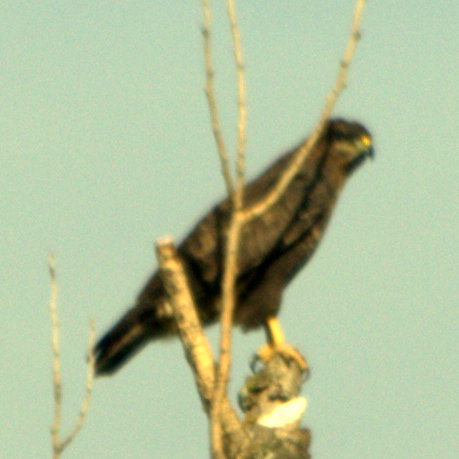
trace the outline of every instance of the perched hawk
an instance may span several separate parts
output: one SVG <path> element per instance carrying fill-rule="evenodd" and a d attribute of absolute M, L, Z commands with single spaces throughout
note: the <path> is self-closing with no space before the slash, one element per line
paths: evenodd
<path fill-rule="evenodd" d="M 326 129 L 296 175 L 277 202 L 261 216 L 248 222 L 242 229 L 238 259 L 238 273 L 236 283 L 236 304 L 233 322 L 247 330 L 259 326 L 271 327 L 280 306 L 283 290 L 310 258 L 321 239 L 338 195 L 351 172 L 367 157 L 373 154 L 371 135 L 361 124 L 338 119 L 329 121 Z M 159 274 L 155 272 L 139 295 L 134 305 L 97 344 L 95 350 L 97 374 L 111 374 L 149 341 L 175 334 L 176 328 L 166 293 Z M 217 321 L 220 313 L 222 270 L 226 230 L 229 222 L 230 204 L 227 198 L 214 207 L 195 227 L 178 248 L 202 323 L 206 325 Z M 261 200 L 270 190 L 298 151 L 294 149 L 277 160 L 260 176 L 247 185 L 244 192 L 244 205 L 249 206 Z"/>

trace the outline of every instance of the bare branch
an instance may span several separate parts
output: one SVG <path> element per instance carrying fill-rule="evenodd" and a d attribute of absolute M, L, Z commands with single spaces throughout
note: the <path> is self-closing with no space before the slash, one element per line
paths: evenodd
<path fill-rule="evenodd" d="M 216 382 L 212 401 L 211 422 L 211 441 L 213 452 L 213 457 L 218 458 L 224 458 L 223 449 L 223 440 L 221 418 L 222 402 L 225 397 L 229 375 L 231 359 L 232 318 L 235 305 L 235 291 L 234 287 L 236 278 L 237 268 L 237 250 L 239 245 L 240 223 L 237 212 L 233 210 L 230 224 L 227 236 L 227 243 L 225 255 L 225 264 L 222 291 L 222 302 L 220 340 L 220 351 Z"/>
<path fill-rule="evenodd" d="M 60 446 L 60 451 L 63 451 L 73 440 L 83 426 L 85 418 L 89 410 L 93 386 L 95 365 L 94 347 L 95 341 L 95 322 L 91 318 L 90 323 L 90 334 L 88 346 L 88 351 L 87 374 L 86 379 L 85 394 L 81 405 L 79 414 L 76 423 L 74 427 L 65 440 L 63 440 Z"/>
<path fill-rule="evenodd" d="M 203 36 L 204 40 L 204 50 L 206 74 L 206 95 L 210 113 L 212 128 L 220 159 L 221 167 L 227 190 L 229 196 L 233 195 L 234 189 L 233 182 L 229 166 L 228 154 L 225 145 L 221 131 L 217 105 L 216 103 L 214 83 L 214 72 L 212 60 L 212 52 L 210 36 L 211 30 L 211 19 L 210 0 L 203 0 L 204 20 Z"/>
<path fill-rule="evenodd" d="M 365 0 L 357 0 L 351 35 L 348 41 L 338 76 L 332 89 L 327 98 L 326 103 L 314 132 L 300 148 L 291 163 L 270 193 L 261 201 L 243 210 L 243 198 L 245 165 L 246 121 L 247 117 L 244 72 L 240 35 L 236 19 L 234 0 L 227 0 L 227 8 L 233 40 L 233 48 L 237 71 L 238 81 L 238 132 L 236 174 L 237 180 L 236 189 L 233 188 L 228 165 L 228 159 L 219 130 L 213 86 L 213 72 L 210 48 L 210 12 L 208 0 L 203 0 L 205 19 L 204 37 L 206 62 L 207 92 L 213 127 L 228 191 L 232 204 L 232 213 L 226 239 L 224 275 L 222 285 L 222 299 L 220 355 L 211 407 L 211 437 L 213 458 L 224 458 L 225 454 L 221 418 L 222 403 L 226 395 L 231 359 L 231 339 L 232 319 L 236 301 L 234 288 L 237 274 L 237 258 L 241 228 L 247 221 L 262 214 L 279 199 L 321 136 L 338 98 L 346 84 L 347 74 L 359 36 L 359 29 Z"/>
<path fill-rule="evenodd" d="M 75 426 L 67 437 L 62 442 L 60 439 L 60 434 L 62 415 L 62 382 L 60 366 L 59 327 L 57 308 L 58 289 L 56 277 L 56 261 L 54 255 L 50 254 L 48 264 L 51 282 L 50 307 L 50 312 L 52 324 L 53 375 L 54 399 L 54 420 L 51 429 L 51 433 L 53 449 L 53 456 L 55 459 L 59 458 L 62 452 L 73 440 L 82 427 L 89 408 L 92 391 L 94 375 L 94 358 L 95 328 L 93 320 L 90 321 L 89 355 L 87 367 L 87 374 L 85 390 L 85 394 Z"/>
<path fill-rule="evenodd" d="M 350 36 L 347 43 L 343 58 L 340 64 L 340 69 L 332 89 L 327 97 L 325 105 L 318 122 L 312 134 L 304 144 L 298 149 L 298 153 L 294 158 L 289 166 L 284 172 L 278 181 L 276 185 L 263 200 L 247 208 L 242 211 L 244 222 L 261 215 L 276 202 L 288 186 L 295 175 L 303 163 L 314 147 L 320 137 L 341 93 L 346 86 L 348 70 L 353 58 L 356 46 L 360 36 L 360 27 L 362 15 L 366 0 L 357 0 Z"/>
<path fill-rule="evenodd" d="M 179 257 L 170 237 L 158 239 L 156 246 L 157 256 L 159 261 L 161 277 L 163 281 L 170 300 L 170 305 L 176 320 L 179 336 L 184 348 L 187 360 L 192 369 L 197 388 L 205 411 L 210 415 L 215 379 L 215 366 L 210 345 L 205 336 L 193 300 L 192 295 L 187 283 L 186 275 Z M 219 415 L 219 419 L 227 437 L 228 448 L 234 447 L 243 443 L 246 436 L 241 424 L 225 393 L 224 392 Z"/>
<path fill-rule="evenodd" d="M 239 212 L 242 207 L 243 201 L 245 165 L 246 129 L 246 117 L 247 119 L 245 80 L 242 53 L 241 39 L 237 23 L 234 0 L 227 0 L 227 11 L 233 39 L 233 50 L 237 72 L 238 106 L 236 175 L 237 179 L 236 188 L 230 195 L 232 202 L 232 213 L 226 240 L 225 261 L 222 291 L 222 307 L 221 318 L 220 351 L 216 382 L 212 401 L 211 420 L 211 439 L 213 458 L 225 458 L 222 430 L 221 417 L 222 403 L 226 394 L 231 362 L 231 347 L 233 314 L 235 306 L 235 284 L 237 273 L 237 257 L 240 237 L 241 223 Z"/>
<path fill-rule="evenodd" d="M 48 265 L 51 283 L 50 288 L 50 312 L 52 324 L 52 341 L 53 363 L 53 377 L 54 399 L 54 418 L 51 433 L 54 453 L 57 458 L 56 452 L 60 443 L 59 434 L 61 425 L 62 411 L 62 390 L 60 364 L 59 339 L 59 327 L 57 311 L 58 290 L 56 276 L 56 260 L 54 255 L 50 254 L 48 261 Z"/>
<path fill-rule="evenodd" d="M 191 367 L 204 408 L 208 412 L 212 395 L 215 377 L 215 366 L 210 345 L 204 334 L 193 300 L 191 292 L 187 284 L 186 276 L 183 267 L 170 237 L 165 237 L 157 240 L 156 251 L 159 264 L 161 277 L 167 291 L 178 329 L 179 335 L 184 347 L 187 360 Z"/>
<path fill-rule="evenodd" d="M 233 39 L 233 49 L 237 73 L 238 107 L 238 117 L 237 130 L 238 134 L 237 149 L 237 162 L 236 166 L 237 180 L 237 189 L 240 195 L 237 199 L 242 201 L 242 193 L 244 184 L 245 168 L 246 131 L 247 118 L 246 90 L 244 68 L 242 52 L 241 38 L 236 17 L 235 4 L 234 0 L 227 0 L 227 10 L 231 28 L 231 32 Z M 234 208 L 239 209 L 238 204 Z"/>

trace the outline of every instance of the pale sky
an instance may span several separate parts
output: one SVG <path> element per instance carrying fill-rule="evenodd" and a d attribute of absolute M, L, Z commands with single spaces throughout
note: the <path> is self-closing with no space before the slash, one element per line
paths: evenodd
<path fill-rule="evenodd" d="M 48 252 L 57 253 L 62 344 L 65 432 L 73 425 L 84 390 L 86 344 L 89 318 L 95 318 L 98 337 L 127 309 L 156 264 L 152 240 L 169 233 L 178 241 L 224 192 L 206 106 L 201 34 L 202 16 L 200 1 L 152 2 L 21 2 L 4 0 L 0 16 L 0 254 L 1 348 L 4 354 L 0 382 L 0 454 L 1 458 L 49 457 L 52 408 Z M 314 458 L 453 458 L 458 450 L 459 411 L 458 312 L 458 151 L 459 3 L 455 0 L 369 2 L 364 18 L 361 39 L 347 85 L 334 114 L 364 123 L 374 136 L 376 158 L 359 169 L 344 190 L 324 240 L 313 259 L 287 289 L 280 318 L 289 341 L 305 354 L 313 371 L 302 393 L 309 401 L 304 423 L 314 435 L 311 451 Z M 246 63 L 248 99 L 248 171 L 250 178 L 311 131 L 334 79 L 350 28 L 354 1 L 237 2 Z M 97 380 L 86 425 L 63 458 L 173 458 L 208 457 L 207 424 L 178 340 L 148 346 L 114 377 Z M 215 14 L 216 78 L 225 134 L 230 150 L 235 144 L 235 74 L 223 2 L 217 2 Z M 263 333 L 236 334 L 231 393 L 233 400 L 249 371 L 247 362 L 263 341 Z M 217 329 L 208 332 L 215 344 Z"/>

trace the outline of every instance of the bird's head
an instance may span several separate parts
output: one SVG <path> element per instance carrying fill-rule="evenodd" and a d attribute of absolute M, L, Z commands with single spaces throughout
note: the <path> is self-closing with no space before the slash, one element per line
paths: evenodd
<path fill-rule="evenodd" d="M 330 120 L 328 130 L 328 134 L 332 152 L 336 161 L 340 163 L 348 175 L 350 173 L 368 157 L 372 158 L 374 154 L 371 135 L 365 127 L 356 122 L 350 122 L 340 119 Z"/>

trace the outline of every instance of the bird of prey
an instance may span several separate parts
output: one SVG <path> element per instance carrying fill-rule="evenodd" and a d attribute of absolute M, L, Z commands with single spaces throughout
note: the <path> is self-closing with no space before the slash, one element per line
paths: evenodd
<path fill-rule="evenodd" d="M 271 335 L 280 332 L 275 318 L 278 312 L 284 288 L 309 260 L 321 239 L 337 198 L 348 177 L 365 158 L 373 155 L 371 135 L 361 124 L 340 119 L 328 121 L 326 128 L 290 183 L 275 204 L 260 216 L 248 221 L 242 229 L 238 257 L 238 271 L 235 284 L 236 303 L 233 322 L 247 330 L 263 325 Z M 211 324 L 219 319 L 221 303 L 221 284 L 223 272 L 225 239 L 231 210 L 230 199 L 225 199 L 214 207 L 192 230 L 177 249 L 185 270 L 198 312 L 203 325 Z M 95 346 L 96 369 L 97 375 L 110 374 L 116 370 L 148 342 L 176 334 L 176 326 L 162 280 L 157 272 L 152 275 L 138 296 L 134 305 Z M 275 186 L 279 177 L 299 151 L 298 147 L 279 158 L 261 175 L 245 186 L 243 201 L 245 207 L 258 202 Z"/>

